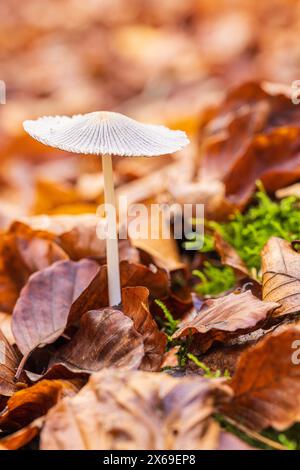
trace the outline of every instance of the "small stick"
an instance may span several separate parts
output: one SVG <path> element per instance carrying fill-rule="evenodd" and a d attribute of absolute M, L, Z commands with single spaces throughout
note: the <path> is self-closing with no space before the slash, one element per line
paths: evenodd
<path fill-rule="evenodd" d="M 279 443 L 272 440 L 252 430 L 251 430 L 243 425 L 228 417 L 224 417 L 227 422 L 246 434 L 252 438 L 277 450 L 287 450 L 287 448 Z"/>
<path fill-rule="evenodd" d="M 105 203 L 111 206 L 106 213 L 108 228 L 108 232 L 106 240 L 107 271 L 108 277 L 109 306 L 114 306 L 119 305 L 121 302 L 120 274 L 119 261 L 117 226 L 116 206 L 113 177 L 112 160 L 111 155 L 102 155 L 102 164 L 104 179 L 104 189 Z"/>

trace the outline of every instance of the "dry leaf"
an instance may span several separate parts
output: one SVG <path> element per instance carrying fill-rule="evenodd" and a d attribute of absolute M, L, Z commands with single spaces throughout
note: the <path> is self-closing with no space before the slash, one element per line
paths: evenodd
<path fill-rule="evenodd" d="M 206 126 L 202 150 L 203 158 L 200 173 L 203 181 L 220 181 L 224 183 L 226 189 L 225 194 L 228 200 L 238 207 L 244 207 L 255 189 L 255 181 L 260 178 L 267 190 L 273 191 L 296 180 L 300 173 L 300 154 L 299 150 L 300 140 L 300 117 L 299 110 L 292 102 L 290 98 L 280 92 L 270 93 L 257 83 L 245 83 L 230 91 L 224 101 L 215 112 L 213 119 Z"/>
<path fill-rule="evenodd" d="M 300 367 L 292 359 L 294 341 L 300 341 L 300 332 L 299 328 L 291 326 L 286 330 L 280 331 L 280 329 L 271 334 L 267 335 L 253 347 L 246 350 L 239 359 L 236 372 L 231 383 L 234 394 L 232 401 L 224 407 L 223 411 L 249 428 L 261 430 L 271 426 L 278 430 L 283 430 L 300 420 Z"/>
<path fill-rule="evenodd" d="M 19 449 L 23 447 L 34 439 L 39 433 L 41 429 L 44 422 L 45 417 L 40 417 L 31 422 L 30 424 L 13 433 L 8 435 L 0 440 L 0 450 L 2 445 L 8 450 L 15 450 Z"/>
<path fill-rule="evenodd" d="M 0 428 L 6 430 L 15 430 L 25 426 L 37 418 L 46 414 L 49 409 L 61 399 L 66 396 L 74 395 L 79 389 L 78 385 L 69 381 L 59 380 L 43 380 L 32 386 L 16 392 L 8 401 L 7 405 L 0 415 Z"/>
<path fill-rule="evenodd" d="M 270 315 L 279 304 L 272 302 L 262 302 L 249 291 L 238 294 L 232 293 L 216 299 L 210 299 L 205 302 L 197 316 L 189 322 L 183 323 L 173 336 L 174 339 L 184 336 L 193 335 L 194 347 L 199 352 L 204 352 L 216 341 L 224 342 L 230 338 L 246 331 L 250 331 L 256 327 Z"/>
<path fill-rule="evenodd" d="M 65 260 L 69 258 L 64 250 L 56 244 L 52 234 L 44 231 L 36 231 L 20 222 L 15 222 L 10 228 L 2 242 L 2 254 L 7 269 L 11 274 L 12 278 L 20 279 L 21 286 L 23 286 L 30 275 L 34 272 L 45 268 L 57 261 Z"/>
<path fill-rule="evenodd" d="M 141 364 L 141 369 L 151 371 L 159 370 L 162 362 L 167 340 L 165 334 L 159 331 L 158 327 L 149 310 L 148 300 L 149 292 L 147 288 L 143 287 L 128 287 L 122 289 L 122 309 L 125 314 L 132 319 L 135 329 L 143 336 L 145 355 Z"/>
<path fill-rule="evenodd" d="M 11 330 L 11 322 L 12 316 L 9 314 L 4 312 L 0 312 L 0 328 L 2 331 L 4 335 L 9 342 L 10 344 L 14 344 L 15 341 Z"/>
<path fill-rule="evenodd" d="M 170 271 L 184 268 L 184 264 L 181 262 L 176 242 L 168 228 L 171 222 L 163 212 L 158 216 L 154 217 L 151 213 L 149 206 L 147 213 L 147 216 L 143 218 L 143 214 L 140 214 L 138 219 L 140 224 L 144 229 L 148 228 L 147 234 L 148 234 L 147 238 L 142 238 L 131 236 L 130 239 L 133 246 L 147 253 L 151 258 L 154 264 L 159 267 Z M 151 229 L 153 233 L 151 234 Z"/>
<path fill-rule="evenodd" d="M 49 365 L 49 369 L 58 364 L 62 365 L 73 372 L 85 372 L 90 373 L 98 371 L 106 367 L 110 367 L 130 369 L 138 368 L 144 355 L 144 349 L 142 336 L 136 330 L 133 321 L 120 311 L 112 308 L 104 308 L 106 309 L 88 311 L 81 318 L 79 330 L 67 344 L 57 349 L 54 356 L 51 360 Z"/>
<path fill-rule="evenodd" d="M 222 401 L 227 397 L 228 389 L 218 381 L 212 382 L 199 378 L 190 378 L 176 379 L 162 373 L 130 372 L 107 369 L 91 376 L 89 382 L 75 397 L 62 400 L 48 415 L 41 436 L 41 450 L 89 450 L 112 449 L 116 450 L 137 449 L 217 449 L 219 442 L 219 430 L 211 418 L 217 398 Z"/>
<path fill-rule="evenodd" d="M 24 357 L 28 356 L 33 350 L 37 348 L 53 342 L 63 333 L 69 321 L 79 315 L 79 312 L 83 313 L 83 307 L 89 308 L 87 302 L 85 290 L 95 277 L 99 268 L 98 264 L 93 261 L 85 259 L 78 262 L 68 261 L 60 261 L 47 268 L 36 273 L 31 276 L 27 284 L 23 289 L 13 312 L 12 325 L 12 330 L 18 346 Z"/>
<path fill-rule="evenodd" d="M 250 275 L 247 267 L 237 252 L 219 233 L 215 232 L 214 237 L 215 244 L 215 248 L 219 255 L 220 255 L 222 264 L 232 267 L 237 274 L 241 277 L 249 277 Z"/>
<path fill-rule="evenodd" d="M 17 389 L 17 385 L 15 381 L 15 374 L 19 363 L 19 359 L 15 351 L 6 338 L 0 328 L 0 395 L 11 396 Z"/>
<path fill-rule="evenodd" d="M 55 243 L 53 235 L 47 232 L 41 231 L 34 231 L 28 226 L 20 222 L 15 222 L 1 238 L 0 251 L 0 304 L 3 311 L 12 312 L 20 291 L 32 273 L 46 267 L 59 260 L 68 259 L 68 255 Z"/>
<path fill-rule="evenodd" d="M 264 300 L 269 301 L 276 302 L 280 305 L 273 314 L 277 316 L 285 315 L 299 312 L 300 308 L 300 295 L 299 291 L 300 285 L 299 275 L 300 271 L 300 254 L 293 249 L 290 243 L 277 237 L 271 237 L 262 251 L 262 262 L 263 284 L 262 294 Z"/>

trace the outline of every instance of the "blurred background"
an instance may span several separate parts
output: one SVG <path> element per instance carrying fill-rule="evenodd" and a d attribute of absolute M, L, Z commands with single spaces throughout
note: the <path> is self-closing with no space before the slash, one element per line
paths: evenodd
<path fill-rule="evenodd" d="M 180 172 L 183 181 L 190 182 L 195 174 L 199 141 L 199 130 L 207 120 L 210 110 L 220 102 L 229 89 L 249 80 L 264 80 L 289 85 L 300 77 L 300 3 L 295 0 L 57 0 L 0 0 L 0 79 L 6 83 L 6 104 L 0 105 L 0 224 L 4 228 L 12 219 L 29 214 L 52 214 L 94 212 L 103 195 L 99 160 L 92 157 L 66 156 L 61 152 L 42 146 L 26 136 L 22 128 L 22 121 L 44 115 L 84 113 L 99 110 L 115 110 L 146 122 L 160 123 L 187 131 L 193 143 L 181 157 L 182 164 Z M 144 200 L 166 192 L 165 182 L 167 174 L 169 185 L 178 178 L 178 166 L 174 169 L 175 156 L 156 160 L 135 162 L 124 159 L 116 162 L 116 184 L 134 200 Z M 165 167 L 169 169 L 163 174 L 160 170 Z"/>

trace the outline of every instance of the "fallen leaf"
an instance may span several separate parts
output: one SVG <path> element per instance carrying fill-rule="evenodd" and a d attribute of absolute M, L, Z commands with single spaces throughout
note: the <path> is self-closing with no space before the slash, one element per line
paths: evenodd
<path fill-rule="evenodd" d="M 11 396 L 18 389 L 17 384 L 15 380 L 15 376 L 16 370 L 20 361 L 17 354 L 4 335 L 0 329 L 0 395 Z"/>
<path fill-rule="evenodd" d="M 0 246 L 0 303 L 2 311 L 12 312 L 21 289 L 25 284 L 32 273 L 46 267 L 59 260 L 68 259 L 68 255 L 55 243 L 53 235 L 43 231 L 34 231 L 28 226 L 20 222 L 14 222 L 11 226 L 1 237 Z"/>
<path fill-rule="evenodd" d="M 247 267 L 235 249 L 217 232 L 215 232 L 214 237 L 215 244 L 215 248 L 219 255 L 220 255 L 222 264 L 229 266 L 234 269 L 235 272 L 241 277 L 249 277 L 250 275 Z"/>
<path fill-rule="evenodd" d="M 267 190 L 274 191 L 285 185 L 291 183 L 299 178 L 300 170 L 300 154 L 299 150 L 300 140 L 300 117 L 299 110 L 293 104 L 291 99 L 279 90 L 275 93 L 267 91 L 262 85 L 253 82 L 240 85 L 229 92 L 225 99 L 215 111 L 213 118 L 209 121 L 201 136 L 203 157 L 200 172 L 201 181 L 207 182 L 222 181 L 225 186 L 225 195 L 229 202 L 240 209 L 246 205 L 255 189 L 255 181 L 260 178 Z"/>
<path fill-rule="evenodd" d="M 165 368 L 174 368 L 179 367 L 179 360 L 178 353 L 180 349 L 180 346 L 174 346 L 166 352 L 165 352 L 162 364 L 161 363 L 161 368 L 162 370 Z"/>
<path fill-rule="evenodd" d="M 11 329 L 11 322 L 12 316 L 9 314 L 4 312 L 0 312 L 0 328 L 2 331 L 4 335 L 10 344 L 12 344 L 15 342 Z"/>
<path fill-rule="evenodd" d="M 142 336 L 136 330 L 133 321 L 120 311 L 112 308 L 106 308 L 99 310 L 94 310 L 86 312 L 81 318 L 79 330 L 67 344 L 57 349 L 54 355 L 51 359 L 48 370 L 57 364 L 62 365 L 73 372 L 83 372 L 90 373 L 98 371 L 106 367 L 133 369 L 138 368 L 144 355 L 144 349 Z"/>
<path fill-rule="evenodd" d="M 98 264 L 91 260 L 85 259 L 78 262 L 68 261 L 60 261 L 32 275 L 21 293 L 14 310 L 12 320 L 12 330 L 18 346 L 25 358 L 35 349 L 55 341 L 64 331 L 69 321 L 84 312 L 83 308 L 89 309 L 85 291 L 96 275 L 99 268 Z"/>
<path fill-rule="evenodd" d="M 229 416 L 241 422 L 248 427 L 259 431 L 271 426 L 277 430 L 281 431 L 289 427 L 300 419 L 300 367 L 292 359 L 294 341 L 300 341 L 300 328 L 290 326 L 287 330 L 277 331 L 266 336 L 255 345 L 244 352 L 239 359 L 236 372 L 230 384 L 234 392 L 234 396 L 231 402 L 223 407 L 223 412 Z"/>
<path fill-rule="evenodd" d="M 289 242 L 277 237 L 271 237 L 262 250 L 262 296 L 265 301 L 277 302 L 279 306 L 275 311 L 273 315 L 278 316 L 286 315 L 299 312 L 300 308 L 300 295 L 299 291 L 300 287 L 299 272 L 300 254 L 295 251 Z"/>
<path fill-rule="evenodd" d="M 135 329 L 141 334 L 143 338 L 145 354 L 140 367 L 142 370 L 155 371 L 159 370 L 162 362 L 167 340 L 166 335 L 159 331 L 158 327 L 149 310 L 148 300 L 149 292 L 147 288 L 143 287 L 128 287 L 122 289 L 122 310 L 128 317 L 132 319 Z"/>
<path fill-rule="evenodd" d="M 76 384 L 69 381 L 59 380 L 43 380 L 30 387 L 24 389 L 17 392 L 8 400 L 7 405 L 0 415 L 0 428 L 4 430 L 15 430 L 25 426 L 37 418 L 46 414 L 49 409 L 61 399 L 66 396 L 74 395 L 79 390 L 79 384 Z"/>
<path fill-rule="evenodd" d="M 14 222 L 2 240 L 2 253 L 7 271 L 11 273 L 11 277 L 19 280 L 18 284 L 22 287 L 27 282 L 28 278 L 32 273 L 48 267 L 55 262 L 68 259 L 66 252 L 56 243 L 52 234 L 44 231 L 35 231 L 21 222 Z"/>
<path fill-rule="evenodd" d="M 227 188 L 226 194 L 229 200 L 238 207 L 244 207 L 255 190 L 257 180 L 260 180 L 267 191 L 274 192 L 279 188 L 299 179 L 300 173 L 300 129 L 291 127 L 283 127 L 270 131 L 266 134 L 256 136 L 241 159 L 235 165 L 224 181 Z"/>
<path fill-rule="evenodd" d="M 170 280 L 166 271 L 155 267 L 154 266 L 148 267 L 141 264 L 125 260 L 120 262 L 120 275 L 121 287 L 131 287 L 142 286 L 146 287 L 149 291 L 151 299 L 159 297 L 160 298 L 167 298 L 170 294 Z M 100 266 L 100 268 L 98 273 L 89 286 L 88 293 L 88 297 L 91 299 L 95 298 L 98 302 L 97 307 L 106 307 L 109 303 L 108 297 L 107 276 L 107 269 L 106 265 Z"/>
<path fill-rule="evenodd" d="M 211 418 L 216 402 L 227 399 L 228 388 L 217 381 L 212 382 L 199 378 L 186 378 L 176 379 L 162 373 L 150 373 L 138 371 L 127 372 L 108 369 L 91 376 L 89 382 L 75 397 L 62 400 L 47 415 L 46 422 L 41 434 L 41 450 L 87 450 L 112 449 L 117 450 L 140 449 L 213 449 L 219 446 L 219 428 Z"/>
<path fill-rule="evenodd" d="M 152 212 L 150 205 L 145 215 L 143 212 L 138 217 L 139 223 L 145 232 L 142 237 L 135 234 L 130 234 L 130 239 L 134 247 L 142 250 L 150 256 L 154 264 L 159 267 L 170 271 L 184 268 L 184 264 L 181 262 L 176 242 L 171 233 L 171 224 L 170 215 L 168 216 L 162 211 L 158 214 Z"/>
<path fill-rule="evenodd" d="M 129 287 L 142 286 L 147 287 L 149 291 L 151 296 L 161 298 L 165 297 L 169 294 L 170 282 L 168 275 L 165 270 L 153 266 L 151 267 L 147 267 L 143 265 L 126 261 L 121 261 L 120 266 L 121 283 L 122 287 Z"/>
<path fill-rule="evenodd" d="M 0 308 L 2 312 L 7 312 L 11 313 L 12 312 L 19 295 L 19 289 L 15 282 L 10 276 L 7 271 L 3 261 L 3 259 L 0 255 Z"/>
<path fill-rule="evenodd" d="M 97 232 L 97 227 L 105 222 L 105 220 L 94 214 L 83 213 L 78 215 L 72 215 L 68 214 L 62 215 L 40 215 L 23 218 L 24 223 L 35 231 L 41 231 L 46 232 L 54 237 L 56 242 L 72 260 L 76 261 L 86 257 L 95 257 L 102 259 L 104 265 L 106 256 L 106 244 L 105 240 L 98 237 Z M 120 259 L 128 259 L 135 262 L 139 262 L 139 256 L 137 250 L 130 244 L 129 240 L 119 240 L 119 251 Z"/>
<path fill-rule="evenodd" d="M 34 439 L 39 433 L 45 420 L 44 416 L 36 419 L 26 426 L 17 431 L 13 433 L 8 435 L 0 440 L 0 450 L 2 445 L 8 450 L 15 450 L 19 449 L 23 447 Z"/>
<path fill-rule="evenodd" d="M 262 302 L 249 291 L 238 294 L 232 293 L 216 299 L 210 299 L 205 302 L 197 316 L 189 322 L 183 323 L 173 336 L 174 339 L 184 336 L 193 335 L 193 348 L 197 349 L 197 352 L 203 353 L 216 341 L 224 342 L 229 339 L 246 331 L 250 331 L 256 327 L 270 315 L 279 304 L 272 302 Z"/>

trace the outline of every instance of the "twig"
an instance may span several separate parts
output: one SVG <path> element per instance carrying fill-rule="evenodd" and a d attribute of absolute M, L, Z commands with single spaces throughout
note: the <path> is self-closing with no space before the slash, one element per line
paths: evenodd
<path fill-rule="evenodd" d="M 224 419 L 227 422 L 252 438 L 277 450 L 288 450 L 287 448 L 279 443 L 272 440 L 248 428 L 232 419 L 226 416 Z"/>

